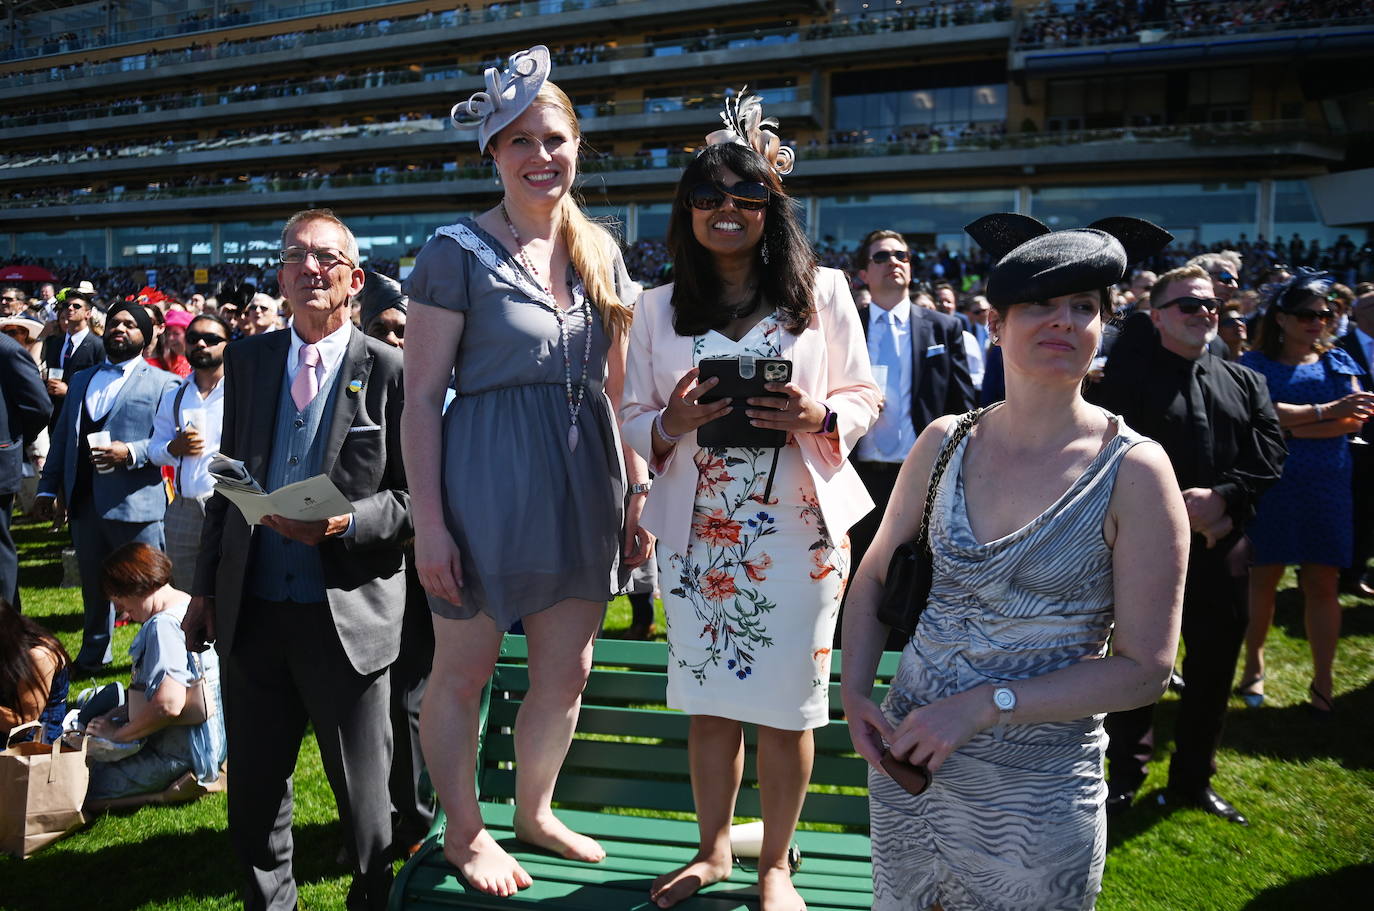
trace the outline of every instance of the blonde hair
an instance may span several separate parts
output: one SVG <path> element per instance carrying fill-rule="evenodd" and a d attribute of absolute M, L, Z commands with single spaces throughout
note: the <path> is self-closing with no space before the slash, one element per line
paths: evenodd
<path fill-rule="evenodd" d="M 631 306 L 621 300 L 616 285 L 617 262 L 615 241 L 608 231 L 585 214 L 576 199 L 569 192 L 559 204 L 560 232 L 567 247 L 570 261 L 582 280 L 587 295 L 600 312 L 607 335 L 614 339 L 628 332 L 633 314 Z M 577 139 L 581 140 L 580 126 L 573 105 L 564 91 L 551 82 L 545 82 L 530 106 L 544 104 L 555 108 L 568 120 Z"/>

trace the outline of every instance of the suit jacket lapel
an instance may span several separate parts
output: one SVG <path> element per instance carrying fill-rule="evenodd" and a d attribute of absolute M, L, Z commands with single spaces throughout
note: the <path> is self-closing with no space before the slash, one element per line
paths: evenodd
<path fill-rule="evenodd" d="M 253 392 L 242 400 L 249 419 L 246 423 L 247 437 L 245 450 L 233 454 L 243 460 L 251 475 L 265 485 L 273 441 L 277 409 L 284 380 L 292 332 L 286 329 L 267 334 L 261 346 L 262 352 L 257 358 L 249 358 L 242 368 L 248 372 Z"/>
<path fill-rule="evenodd" d="M 1353 329 L 1341 339 L 1343 346 L 1354 359 L 1367 377 L 1371 375 L 1371 368 L 1357 332 Z"/>
<path fill-rule="evenodd" d="M 340 364 L 338 381 L 342 385 L 335 397 L 335 403 L 322 460 L 322 474 L 331 475 L 343 442 L 356 414 L 373 365 L 373 357 L 367 352 L 363 334 L 355 328 L 350 333 L 346 353 Z"/>
<path fill-rule="evenodd" d="M 115 423 L 123 409 L 124 404 L 129 397 L 135 393 L 137 386 L 144 381 L 148 372 L 152 370 L 152 366 L 140 358 L 141 363 L 135 367 L 119 391 L 107 414 L 106 421 L 107 426 Z"/>
<path fill-rule="evenodd" d="M 863 333 L 866 339 L 869 335 L 870 331 L 869 320 L 869 306 L 857 307 Z"/>
<path fill-rule="evenodd" d="M 912 400 L 910 417 L 918 434 L 923 430 L 925 425 L 921 421 L 922 410 L 921 405 L 928 397 L 922 394 L 923 387 L 927 390 L 931 388 L 934 379 L 932 371 L 926 368 L 926 352 L 935 342 L 932 322 L 925 314 L 923 308 L 913 304 L 910 310 L 912 373 Z"/>

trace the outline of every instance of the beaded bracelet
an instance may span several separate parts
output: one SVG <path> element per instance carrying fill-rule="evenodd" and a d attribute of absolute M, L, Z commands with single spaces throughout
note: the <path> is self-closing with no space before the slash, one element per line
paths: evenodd
<path fill-rule="evenodd" d="M 1317 422 L 1321 422 L 1323 419 L 1323 409 L 1322 404 L 1318 403 L 1314 405 L 1315 413 L 1315 417 Z"/>
<path fill-rule="evenodd" d="M 653 424 L 653 428 L 663 441 L 671 445 L 675 444 L 680 441 L 685 434 L 672 435 L 667 432 L 663 424 L 663 410 L 656 414 Z"/>

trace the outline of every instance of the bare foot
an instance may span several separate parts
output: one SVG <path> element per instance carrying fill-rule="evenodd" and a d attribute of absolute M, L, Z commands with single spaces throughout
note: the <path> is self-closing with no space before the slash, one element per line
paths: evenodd
<path fill-rule="evenodd" d="M 733 868 L 731 860 L 728 856 L 716 858 L 699 854 L 689 864 L 657 878 L 650 890 L 650 897 L 659 908 L 668 908 L 689 897 L 704 887 L 729 878 Z"/>
<path fill-rule="evenodd" d="M 761 911 L 806 911 L 806 905 L 792 882 L 788 869 L 773 868 L 765 871 L 760 871 L 759 879 L 761 900 L 760 905 Z"/>
<path fill-rule="evenodd" d="M 550 851 L 567 859 L 596 863 L 605 859 L 607 853 L 595 840 L 574 832 L 550 812 L 545 816 L 526 822 L 517 815 L 513 826 L 515 835 L 519 840 Z"/>
<path fill-rule="evenodd" d="M 443 851 L 446 860 L 461 871 L 468 883 L 474 888 L 485 893 L 502 897 L 513 895 L 519 890 L 533 885 L 531 877 L 492 837 L 484 828 L 466 844 L 459 844 L 452 830 L 446 830 Z"/>

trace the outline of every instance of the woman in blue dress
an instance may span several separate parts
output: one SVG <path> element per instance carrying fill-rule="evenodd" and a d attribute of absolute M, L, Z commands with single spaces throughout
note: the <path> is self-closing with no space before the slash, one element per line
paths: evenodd
<path fill-rule="evenodd" d="M 1337 574 L 1352 561 L 1351 444 L 1348 439 L 1374 411 L 1374 394 L 1361 391 L 1356 378 L 1362 371 L 1344 350 L 1331 346 L 1329 331 L 1335 315 L 1326 300 L 1333 280 L 1331 275 L 1301 268 L 1298 275 L 1277 290 L 1259 328 L 1256 349 L 1245 354 L 1240 362 L 1264 375 L 1281 424 L 1289 437 L 1289 452 L 1280 481 L 1263 494 L 1248 530 L 1253 549 L 1245 668 L 1238 692 L 1252 708 L 1263 703 L 1264 645 L 1273 618 L 1277 585 L 1287 565 L 1300 565 L 1306 629 L 1313 658 L 1313 677 L 1309 687 L 1310 710 L 1324 718 L 1333 710 L 1332 668 L 1340 627 Z"/>
<path fill-rule="evenodd" d="M 36 721 L 43 722 L 41 742 L 53 743 L 61 734 L 69 685 L 70 657 L 57 639 L 31 619 L 19 613 L 7 600 L 0 598 L 0 733 L 7 737 L 12 728 Z M 16 743 L 34 739 L 33 728 L 16 736 Z"/>

